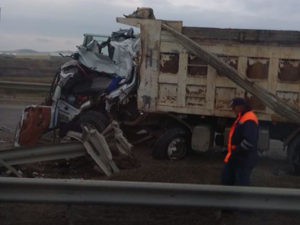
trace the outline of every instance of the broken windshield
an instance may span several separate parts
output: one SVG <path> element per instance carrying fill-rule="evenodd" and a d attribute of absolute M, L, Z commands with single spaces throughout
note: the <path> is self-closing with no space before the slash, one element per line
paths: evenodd
<path fill-rule="evenodd" d="M 90 44 L 95 40 L 99 45 L 103 42 L 106 42 L 107 41 L 109 37 L 108 35 L 94 34 L 86 34 L 88 33 L 84 34 L 84 40 L 82 45 L 85 47 L 89 46 L 89 44 Z M 108 56 L 108 47 L 106 46 L 102 48 L 101 51 L 102 54 Z"/>

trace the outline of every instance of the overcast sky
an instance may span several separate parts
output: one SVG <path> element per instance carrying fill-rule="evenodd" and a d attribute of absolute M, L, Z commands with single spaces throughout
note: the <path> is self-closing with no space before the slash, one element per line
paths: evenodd
<path fill-rule="evenodd" d="M 300 30 L 300 0 L 188 0 L 88 0 L 0 0 L 1 13 L 0 32 L 0 50 L 8 50 L 28 48 L 40 51 L 74 50 L 76 45 L 81 43 L 83 33 L 89 33 L 110 34 L 113 30 L 117 30 L 123 26 L 115 22 L 116 17 L 131 13 L 138 7 L 153 7 L 156 18 L 174 20 L 182 20 L 185 26 L 196 26 L 230 28 L 243 28 L 293 30 Z"/>

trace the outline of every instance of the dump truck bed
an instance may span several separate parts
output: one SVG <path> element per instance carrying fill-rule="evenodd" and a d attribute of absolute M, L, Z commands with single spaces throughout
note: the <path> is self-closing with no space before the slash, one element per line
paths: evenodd
<path fill-rule="evenodd" d="M 285 119 L 277 115 L 257 98 L 246 91 L 197 57 L 190 53 L 168 32 L 161 29 L 161 20 L 150 20 L 140 23 L 142 44 L 140 82 L 138 93 L 138 105 L 140 109 L 149 112 L 156 112 L 160 111 L 221 117 L 233 117 L 230 105 L 231 99 L 235 97 L 246 97 L 256 112 L 260 120 L 272 121 L 284 121 Z M 217 56 L 229 65 L 234 68 L 247 79 L 283 100 L 286 104 L 290 104 L 293 108 L 299 110 L 300 54 L 300 32 L 294 31 L 283 31 L 261 30 L 203 28 L 193 27 L 182 27 L 182 21 L 163 21 L 196 42 L 204 49 Z M 136 25 L 133 19 L 130 25 Z"/>

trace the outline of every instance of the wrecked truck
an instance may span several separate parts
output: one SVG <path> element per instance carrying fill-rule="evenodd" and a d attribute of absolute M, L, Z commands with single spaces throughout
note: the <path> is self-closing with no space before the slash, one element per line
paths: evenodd
<path fill-rule="evenodd" d="M 168 21 L 152 19 L 130 18 L 117 18 L 117 22 L 140 28 L 141 47 L 139 73 L 139 85 L 137 91 L 137 108 L 148 116 L 143 115 L 145 124 L 152 124 L 156 122 L 156 128 L 158 132 L 153 145 L 153 157 L 175 159 L 184 157 L 190 149 L 201 152 L 207 152 L 213 146 L 226 146 L 229 128 L 233 121 L 234 115 L 231 110 L 230 103 L 234 97 L 244 97 L 257 114 L 260 122 L 258 150 L 262 153 L 270 149 L 270 139 L 275 139 L 283 141 L 289 162 L 299 171 L 300 161 L 300 135 L 299 131 L 300 115 L 299 109 L 300 79 L 300 32 L 294 31 L 259 30 L 241 29 L 228 29 L 189 27 L 183 26 L 182 21 Z"/>
<path fill-rule="evenodd" d="M 81 132 L 84 125 L 95 128 L 100 132 L 104 130 L 111 120 L 109 114 L 111 107 L 117 103 L 124 101 L 136 87 L 137 77 L 137 73 L 135 60 L 137 48 L 139 40 L 134 34 L 132 29 L 116 31 L 109 38 L 102 35 L 89 34 L 85 34 L 83 44 L 77 47 L 78 51 L 69 56 L 73 59 L 62 65 L 60 69 L 54 77 L 49 94 L 46 99 L 44 104 L 36 106 L 29 106 L 25 108 L 19 126 L 16 133 L 15 146 L 34 146 L 45 133 L 55 130 L 59 130 L 59 137 L 63 138 L 69 131 Z"/>
<path fill-rule="evenodd" d="M 112 117 L 120 122 L 128 137 L 133 136 L 132 141 L 136 143 L 152 139 L 153 157 L 161 159 L 183 159 L 190 150 L 206 152 L 213 146 L 226 146 L 227 135 L 234 116 L 230 107 L 230 100 L 235 97 L 245 97 L 258 116 L 260 123 L 258 148 L 260 152 L 267 151 L 270 146 L 270 139 L 277 139 L 284 142 L 289 162 L 298 170 L 300 166 L 300 130 L 298 126 L 300 118 L 299 108 L 300 56 L 300 32 L 290 31 L 204 28 L 183 26 L 182 21 L 167 21 L 139 16 L 131 16 L 123 18 L 117 18 L 117 22 L 140 28 L 140 34 L 135 36 L 132 29 L 117 32 L 105 41 L 99 42 L 92 36 L 86 36 L 84 43 L 73 56 L 73 60 L 63 65 L 54 80 L 47 103 L 49 110 L 49 123 L 40 135 L 46 130 L 59 128 L 61 138 L 70 130 L 80 130 L 81 124 L 89 124 L 102 131 Z M 18 143 L 22 144 L 22 137 L 26 137 L 24 130 L 20 129 Z"/>

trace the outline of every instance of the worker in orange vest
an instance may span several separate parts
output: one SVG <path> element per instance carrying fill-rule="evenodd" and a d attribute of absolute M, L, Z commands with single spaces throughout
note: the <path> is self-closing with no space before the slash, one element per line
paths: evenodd
<path fill-rule="evenodd" d="M 245 186 L 250 185 L 250 176 L 252 171 L 254 167 L 257 163 L 258 157 L 257 151 L 258 133 L 258 120 L 256 116 L 249 106 L 243 98 L 234 98 L 231 103 L 231 106 L 233 111 L 237 117 L 235 121 L 231 127 L 229 133 L 227 150 L 227 154 L 224 160 L 225 164 L 222 173 L 222 185 L 236 185 Z"/>

